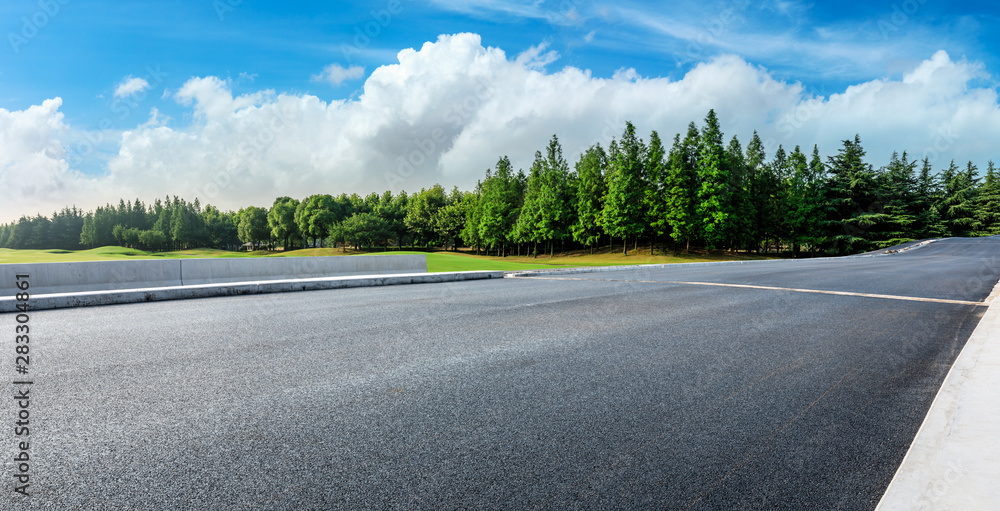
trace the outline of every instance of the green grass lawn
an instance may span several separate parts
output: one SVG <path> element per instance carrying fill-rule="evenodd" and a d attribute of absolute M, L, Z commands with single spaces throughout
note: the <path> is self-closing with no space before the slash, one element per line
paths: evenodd
<path fill-rule="evenodd" d="M 39 263 L 139 259 L 201 258 L 212 257 L 249 257 L 259 253 L 234 252 L 212 249 L 197 249 L 169 252 L 152 252 L 113 246 L 107 246 L 88 250 L 69 251 L 65 250 L 24 250 L 0 249 L 0 264 L 7 263 Z"/>
<path fill-rule="evenodd" d="M 576 251 L 551 257 L 547 255 L 535 258 L 528 256 L 515 256 L 503 257 L 476 255 L 464 252 L 440 252 L 394 251 L 369 254 L 426 254 L 429 272 L 488 270 L 512 271 L 517 270 L 643 264 L 669 264 L 691 262 L 764 259 L 769 257 L 745 255 L 692 253 L 659 253 L 651 256 L 647 247 L 627 256 L 605 249 L 594 254 L 584 251 Z M 361 255 L 366 253 L 329 248 L 307 249 L 285 252 L 279 251 L 233 252 L 214 249 L 197 249 L 169 252 L 150 252 L 120 247 L 107 246 L 88 250 L 71 251 L 63 250 L 24 250 L 0 249 L 0 264 L 11 263 L 35 263 L 141 259 L 203 258 L 226 257 L 291 257 L 314 256 L 342 256 Z"/>

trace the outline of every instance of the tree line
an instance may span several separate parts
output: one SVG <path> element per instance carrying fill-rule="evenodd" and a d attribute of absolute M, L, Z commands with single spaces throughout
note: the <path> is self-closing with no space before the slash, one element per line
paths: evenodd
<path fill-rule="evenodd" d="M 555 134 L 527 171 L 514 170 L 509 158 L 503 155 L 470 192 L 438 185 L 413 193 L 313 195 L 303 199 L 278 197 L 269 208 L 251 206 L 232 212 L 175 197 L 144 204 L 139 199 L 106 205 L 85 213 L 73 206 L 47 216 L 22 217 L 15 223 L 0 225 L 0 248 L 69 249 L 114 245 L 150 250 L 173 250 L 197 247 L 266 249 L 333 246 L 364 248 L 434 247 L 447 248 L 469 247 L 497 255 L 542 253 L 612 245 L 626 254 L 642 246 L 689 250 L 693 248 L 754 252 L 779 252 L 840 255 L 882 248 L 917 239 L 952 236 L 986 236 L 1000 233 L 1000 186 L 992 160 L 983 176 L 970 160 L 963 169 L 954 163 L 936 172 L 928 159 L 912 160 L 906 152 L 892 154 L 887 164 L 877 168 L 865 162 L 866 155 L 859 136 L 844 141 L 837 153 L 823 160 L 816 145 L 808 155 L 797 146 L 789 151 L 780 145 L 769 158 L 756 131 L 745 148 L 735 135 L 726 143 L 715 111 L 709 111 L 700 128 L 693 122 L 667 146 L 655 130 L 643 141 L 630 121 L 606 149 L 599 144 L 589 147 L 571 167 Z"/>

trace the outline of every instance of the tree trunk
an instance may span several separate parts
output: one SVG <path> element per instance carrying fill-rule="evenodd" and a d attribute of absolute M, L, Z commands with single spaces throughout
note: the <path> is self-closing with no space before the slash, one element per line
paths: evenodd
<path fill-rule="evenodd" d="M 627 256 L 627 236 L 623 236 L 623 255 L 626 256 Z"/>

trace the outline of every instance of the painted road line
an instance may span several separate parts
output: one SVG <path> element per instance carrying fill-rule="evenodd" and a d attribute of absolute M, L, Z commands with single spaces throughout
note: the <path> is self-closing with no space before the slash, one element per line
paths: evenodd
<path fill-rule="evenodd" d="M 622 279 L 576 278 L 572 277 L 510 277 L 506 278 L 517 278 L 551 280 L 572 280 L 595 281 L 623 282 L 671 284 L 682 285 L 709 286 L 767 290 L 847 296 L 863 297 L 896 300 L 980 306 L 989 306 L 987 302 L 956 300 L 906 296 L 823 290 L 794 288 L 740 284 L 687 281 L 634 280 Z"/>

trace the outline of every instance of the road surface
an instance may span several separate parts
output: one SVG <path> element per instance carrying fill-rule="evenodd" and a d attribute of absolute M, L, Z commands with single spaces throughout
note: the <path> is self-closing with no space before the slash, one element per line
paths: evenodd
<path fill-rule="evenodd" d="M 17 400 L 7 399 L 0 408 L 3 484 L 0 509 L 461 509 L 872 509 L 890 481 L 948 369 L 979 320 L 1000 273 L 1000 239 L 948 239 L 892 256 L 657 268 L 557 276 L 217 298 L 35 312 L 31 313 L 30 498 L 15 493 Z M 5 396 L 15 394 L 13 342 L 12 333 L 3 345 L 0 385 Z M 15 316 L 5 313 L 0 319 L 13 333 Z"/>

